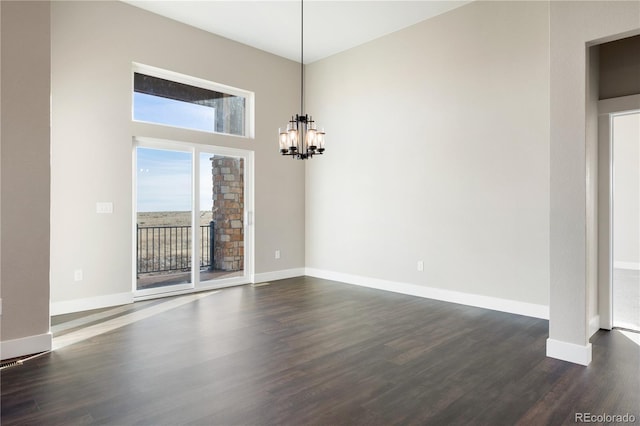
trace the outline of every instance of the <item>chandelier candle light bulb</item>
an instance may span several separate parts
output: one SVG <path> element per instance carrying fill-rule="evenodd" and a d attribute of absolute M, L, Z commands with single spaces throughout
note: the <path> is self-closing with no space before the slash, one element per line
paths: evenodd
<path fill-rule="evenodd" d="M 316 142 L 317 136 L 317 130 L 315 126 L 315 122 L 311 119 L 308 124 L 307 127 L 306 138 L 306 148 L 309 150 L 315 151 L 317 148 Z"/>
<path fill-rule="evenodd" d="M 321 130 L 317 132 L 316 141 L 319 153 L 324 151 L 324 138 L 325 134 L 324 129 L 321 129 Z"/>
<path fill-rule="evenodd" d="M 288 151 L 289 146 L 288 141 L 288 135 L 287 131 L 283 131 L 282 128 L 279 128 L 279 142 L 280 152 L 284 154 Z"/>

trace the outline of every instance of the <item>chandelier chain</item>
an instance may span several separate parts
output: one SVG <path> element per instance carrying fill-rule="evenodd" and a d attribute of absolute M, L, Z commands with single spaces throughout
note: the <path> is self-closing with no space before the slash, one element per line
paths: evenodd
<path fill-rule="evenodd" d="M 304 115 L 304 0 L 301 0 L 301 65 L 301 106 L 300 110 L 302 115 Z"/>

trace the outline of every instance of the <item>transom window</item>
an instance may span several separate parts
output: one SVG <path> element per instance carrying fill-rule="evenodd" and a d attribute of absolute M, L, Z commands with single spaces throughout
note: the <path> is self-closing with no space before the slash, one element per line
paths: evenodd
<path fill-rule="evenodd" d="M 239 89 L 156 68 L 135 64 L 133 76 L 133 120 L 209 132 L 249 137 L 253 136 L 253 93 Z"/>

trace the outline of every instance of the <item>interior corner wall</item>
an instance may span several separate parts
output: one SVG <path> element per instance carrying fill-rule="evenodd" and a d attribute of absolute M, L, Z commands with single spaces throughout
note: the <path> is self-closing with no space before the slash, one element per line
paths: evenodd
<path fill-rule="evenodd" d="M 298 92 L 290 90 L 299 79 L 299 64 L 171 20 L 118 1 L 94 2 L 52 1 L 51 72 L 52 76 L 51 301 L 54 306 L 84 306 L 114 303 L 132 298 L 133 260 L 132 140 L 133 136 L 165 139 L 255 151 L 255 273 L 260 274 L 304 268 L 304 166 L 302 162 L 288 161 L 277 154 L 275 132 L 298 107 Z M 132 122 L 132 62 L 140 63 L 255 92 L 255 139 L 245 138 Z M 113 202 L 113 214 L 96 214 L 96 202 Z M 75 269 L 83 269 L 83 281 L 74 281 Z M 273 253 L 280 249 L 281 258 L 275 261 Z"/>
<path fill-rule="evenodd" d="M 0 245 L 2 254 L 0 272 L 2 303 L 0 333 L 1 339 L 0 356 L 5 359 L 50 349 L 51 341 L 49 330 L 49 247 L 50 169 L 50 2 L 25 2 L 1 1 L 0 5 L 1 15 L 1 53 L 2 71 L 0 83 L 2 94 L 0 103 L 1 121 L 0 139 L 2 155 L 0 159 L 1 183 Z"/>
<path fill-rule="evenodd" d="M 586 214 L 587 198 L 587 129 L 597 128 L 587 122 L 586 107 L 587 47 L 599 41 L 605 41 L 636 32 L 640 29 L 640 2 L 616 1 L 552 1 L 550 5 L 551 92 L 551 120 L 550 124 L 551 146 L 550 249 L 550 322 L 549 339 L 567 350 L 565 359 L 572 357 L 571 353 L 575 349 L 586 364 L 591 358 L 591 348 L 589 344 L 589 292 L 586 275 L 588 267 L 587 262 Z"/>
<path fill-rule="evenodd" d="M 508 305 L 521 303 L 546 308 L 549 301 L 549 3 L 533 2 L 476 2 L 307 66 L 307 109 L 327 131 L 326 155 L 307 164 L 307 268 L 379 281 L 392 290 L 408 284 L 415 289 L 428 288 L 480 299 L 496 298 Z M 417 271 L 417 261 L 424 261 L 424 271 Z"/>

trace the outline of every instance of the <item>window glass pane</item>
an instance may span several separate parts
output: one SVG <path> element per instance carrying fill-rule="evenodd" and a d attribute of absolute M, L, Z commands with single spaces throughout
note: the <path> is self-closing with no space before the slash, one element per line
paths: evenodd
<path fill-rule="evenodd" d="M 134 119 L 138 121 L 142 121 L 211 132 L 215 132 L 215 109 L 200 105 L 139 93 L 134 93 Z"/>
<path fill-rule="evenodd" d="M 140 73 L 134 73 L 133 119 L 135 120 L 205 131 L 245 136 L 245 126 L 247 101 L 245 97 L 239 96 L 173 81 Z"/>
<path fill-rule="evenodd" d="M 192 261 L 191 257 L 192 223 L 192 154 L 188 152 L 137 147 L 136 152 L 136 169 L 137 179 L 136 198 L 137 221 L 136 225 L 137 291 L 191 283 Z"/>

